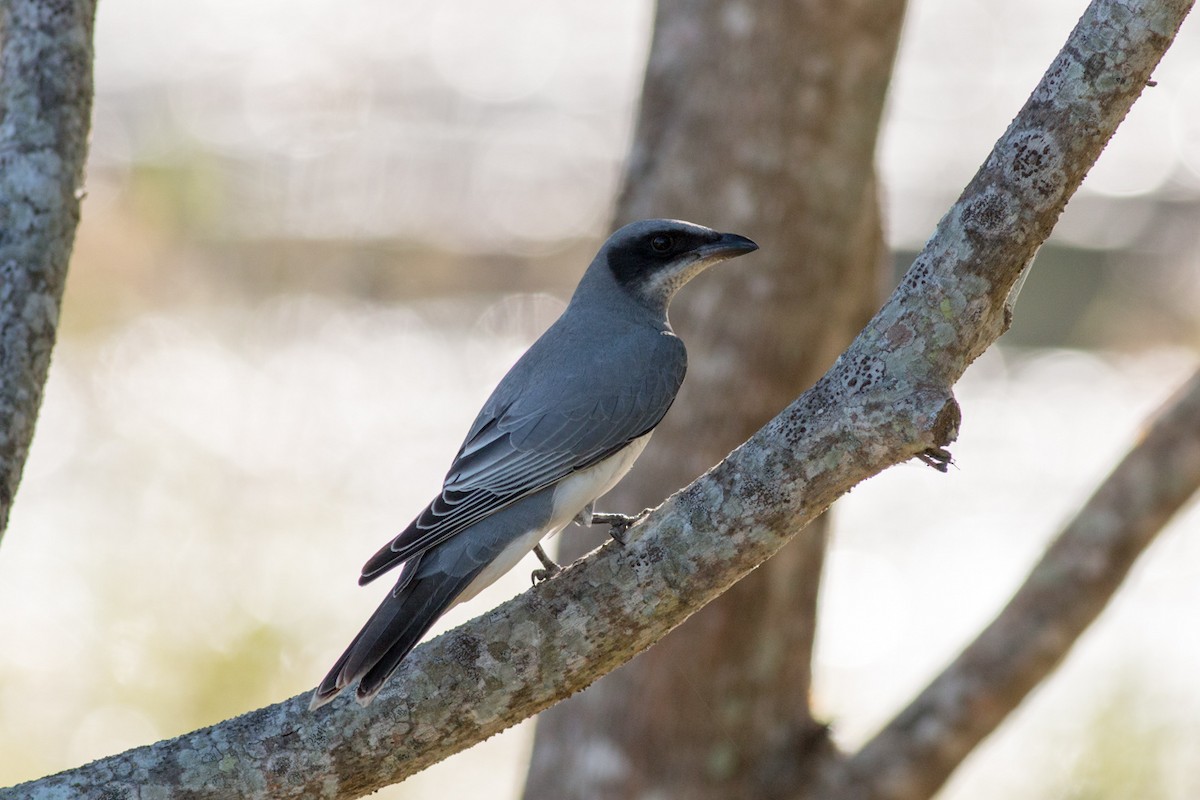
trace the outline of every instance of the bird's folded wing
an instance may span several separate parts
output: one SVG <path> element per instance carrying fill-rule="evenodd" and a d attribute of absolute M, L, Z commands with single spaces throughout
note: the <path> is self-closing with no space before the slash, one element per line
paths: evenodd
<path fill-rule="evenodd" d="M 423 552 L 509 504 L 556 483 L 573 472 L 590 467 L 621 450 L 632 441 L 653 429 L 667 412 L 683 379 L 684 362 L 669 361 L 667 369 L 656 369 L 610 382 L 589 381 L 594 391 L 568 386 L 548 397 L 545 393 L 525 393 L 508 403 L 499 390 L 484 407 L 448 472 L 442 492 L 403 533 L 366 562 L 359 583 L 365 583 L 387 570 Z M 536 405 L 525 400 L 531 396 L 542 398 Z"/>

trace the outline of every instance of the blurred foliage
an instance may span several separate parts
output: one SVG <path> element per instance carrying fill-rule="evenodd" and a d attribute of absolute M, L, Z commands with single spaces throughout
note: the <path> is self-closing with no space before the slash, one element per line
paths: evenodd
<path fill-rule="evenodd" d="M 146 657 L 143 674 L 146 680 L 124 685 L 113 699 L 146 714 L 168 737 L 236 716 L 259 706 L 264 697 L 282 696 L 281 687 L 292 679 L 305 680 L 293 666 L 289 671 L 283 655 L 288 651 L 288 637 L 281 628 L 231 616 L 223 621 L 237 634 L 217 648 L 176 639 L 165 642 L 145 641 Z"/>
<path fill-rule="evenodd" d="M 125 196 L 129 214 L 169 238 L 185 240 L 212 237 L 225 221 L 225 207 L 230 195 L 230 189 L 225 180 L 225 171 L 217 168 L 214 154 L 203 150 L 192 149 L 165 162 L 133 162 L 126 178 Z"/>
<path fill-rule="evenodd" d="M 1165 766 L 1166 757 L 1172 755 L 1170 741 L 1178 731 L 1171 732 L 1163 721 L 1148 717 L 1140 698 L 1145 692 L 1134 679 L 1120 678 L 1096 697 L 1097 705 L 1082 712 L 1090 717 L 1084 729 L 1085 733 L 1068 759 L 1071 765 L 1067 774 L 1045 790 L 1043 796 L 1049 800 L 1164 800 L 1181 795 L 1170 792 Z"/>

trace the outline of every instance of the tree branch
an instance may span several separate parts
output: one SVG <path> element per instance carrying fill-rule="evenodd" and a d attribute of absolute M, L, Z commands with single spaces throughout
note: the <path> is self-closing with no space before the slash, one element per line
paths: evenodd
<path fill-rule="evenodd" d="M 1135 561 L 1171 517 L 1200 488 L 1200 374 L 1199 370 L 1159 415 L 1140 443 L 1125 457 L 1055 541 L 999 616 L 899 715 L 846 764 L 835 788 L 823 796 L 832 798 L 922 800 L 931 796 L 979 741 L 992 732 L 1021 701 L 1063 659 L 1075 641 L 1106 606 Z"/>
<path fill-rule="evenodd" d="M 953 440 L 960 414 L 950 390 L 970 362 L 999 336 L 1008 322 L 1007 296 L 1064 206 L 1137 96 L 1192 4 L 1184 0 L 1095 0 L 1027 103 L 882 310 L 823 378 L 722 463 L 680 492 L 630 533 L 627 547 L 605 546 L 559 576 L 415 650 L 368 711 L 345 698 L 309 715 L 306 695 L 158 744 L 134 750 L 0 793 L 3 798 L 85 797 L 103 787 L 108 796 L 143 796 L 157 791 L 175 797 L 357 797 L 404 778 L 567 697 L 646 648 L 767 558 L 852 486 L 891 465 Z"/>
<path fill-rule="evenodd" d="M 69 257 L 77 224 L 92 102 L 92 36 L 95 0 L 8 0 L 0 5 L 0 538 L 5 528 L 32 438 L 53 347 Z"/>

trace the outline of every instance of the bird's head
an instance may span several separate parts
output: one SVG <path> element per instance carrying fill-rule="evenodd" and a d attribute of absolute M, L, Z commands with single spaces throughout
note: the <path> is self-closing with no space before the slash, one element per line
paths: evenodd
<path fill-rule="evenodd" d="M 651 219 L 628 224 L 613 233 L 600 250 L 592 269 L 606 269 L 618 286 L 641 303 L 664 311 L 676 291 L 706 268 L 721 261 L 754 251 L 759 247 L 748 238 L 733 233 L 723 233 L 692 223 L 677 220 Z"/>

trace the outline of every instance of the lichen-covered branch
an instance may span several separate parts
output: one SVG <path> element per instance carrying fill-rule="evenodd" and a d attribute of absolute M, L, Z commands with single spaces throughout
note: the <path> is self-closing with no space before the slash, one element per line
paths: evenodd
<path fill-rule="evenodd" d="M 92 36 L 95 0 L 6 0 L 0 4 L 0 537 L 5 529 L 32 437 L 53 347 L 67 268 L 77 226 L 92 101 Z"/>
<path fill-rule="evenodd" d="M 1186 0 L 1095 0 L 1034 93 L 883 309 L 821 380 L 737 450 L 631 531 L 627 547 L 608 545 L 548 582 L 415 650 L 371 708 L 363 710 L 346 698 L 310 715 L 305 695 L 169 741 L 124 753 L 2 793 L 27 800 L 96 796 L 103 789 L 106 797 L 357 797 L 396 782 L 545 708 L 633 657 L 762 562 L 853 485 L 887 467 L 955 438 L 959 412 L 950 390 L 971 361 L 998 337 L 1006 325 L 1008 294 L 1086 171 L 1142 89 L 1190 6 Z"/>
<path fill-rule="evenodd" d="M 1200 375 L 1198 371 L 1159 415 L 1141 441 L 1125 457 L 1053 543 L 1000 615 L 895 719 L 846 763 L 834 788 L 823 797 L 862 800 L 922 800 L 932 796 L 974 746 L 989 734 L 1065 656 L 1074 642 L 1106 606 L 1135 561 L 1175 512 L 1200 488 Z"/>

